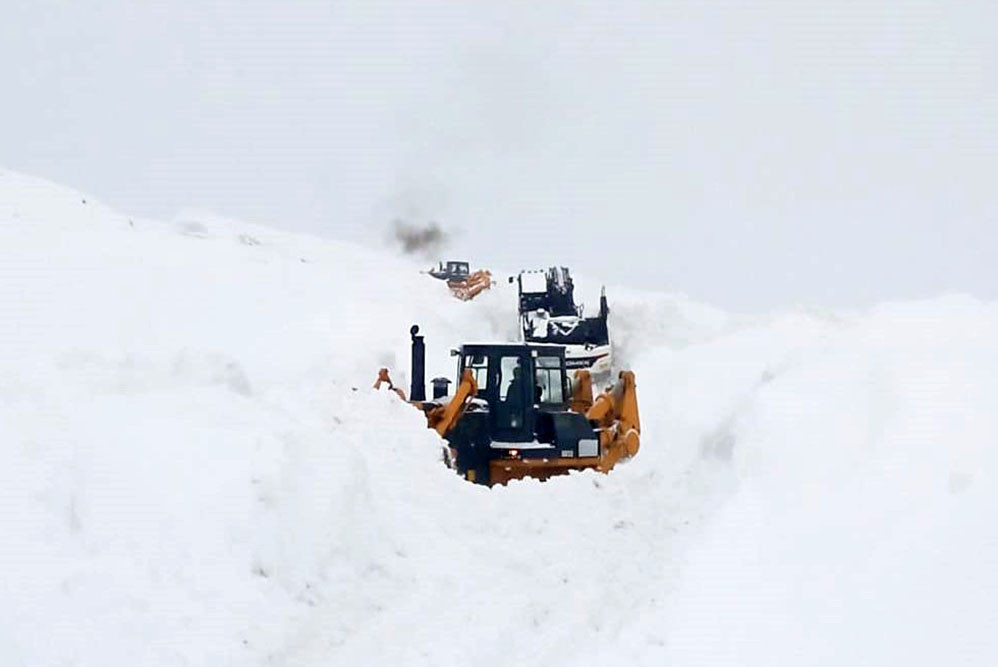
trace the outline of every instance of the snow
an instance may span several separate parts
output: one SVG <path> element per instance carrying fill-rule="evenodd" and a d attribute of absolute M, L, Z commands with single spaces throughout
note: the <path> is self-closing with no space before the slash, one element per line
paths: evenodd
<path fill-rule="evenodd" d="M 617 359 L 636 371 L 643 429 L 640 455 L 605 476 L 590 472 L 490 489 L 465 483 L 440 464 L 439 441 L 418 414 L 390 393 L 371 390 L 378 367 L 390 366 L 397 384 L 407 386 L 408 327 L 418 322 L 427 341 L 428 377 L 454 374 L 449 349 L 469 339 L 516 339 L 516 291 L 505 283 L 465 304 L 407 260 L 376 250 L 186 212 L 172 223 L 126 217 L 80 193 L 0 170 L 0 664 L 6 665 L 649 664 L 994 664 L 998 657 L 998 530 L 992 515 L 998 504 L 998 306 L 959 295 L 886 305 L 861 313 L 802 311 L 755 317 L 729 315 L 677 295 L 639 293 L 608 285 Z"/>
<path fill-rule="evenodd" d="M 547 292 L 547 283 L 546 274 L 542 271 L 525 271 L 519 274 L 519 279 L 524 293 L 535 294 L 542 294 Z"/>

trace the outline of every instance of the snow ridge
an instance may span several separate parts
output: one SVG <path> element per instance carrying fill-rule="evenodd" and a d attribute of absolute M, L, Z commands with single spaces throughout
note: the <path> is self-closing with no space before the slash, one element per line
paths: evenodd
<path fill-rule="evenodd" d="M 607 476 L 584 472 L 542 484 L 527 480 L 491 490 L 465 483 L 439 463 L 439 441 L 408 406 L 370 388 L 378 366 L 391 366 L 400 384 L 406 383 L 408 325 L 418 321 L 427 337 L 429 374 L 453 374 L 448 348 L 464 340 L 507 338 L 515 331 L 515 296 L 503 282 L 471 303 L 458 302 L 416 265 L 385 252 L 189 213 L 167 223 L 122 216 L 79 192 L 0 170 L 0 523 L 0 665 L 306 665 L 329 664 L 537 664 L 993 664 L 997 656 L 998 531 L 988 510 L 997 506 L 998 308 L 962 295 L 879 307 L 868 313 L 795 312 L 762 317 L 732 316 L 680 296 L 608 289 L 618 355 L 637 373 L 643 428 L 642 453 Z"/>

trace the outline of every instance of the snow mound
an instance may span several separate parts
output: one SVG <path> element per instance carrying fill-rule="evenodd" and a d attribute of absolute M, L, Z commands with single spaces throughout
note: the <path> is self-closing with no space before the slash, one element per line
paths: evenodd
<path fill-rule="evenodd" d="M 759 318 L 733 317 L 679 296 L 608 289 L 615 342 L 638 379 L 643 435 L 641 454 L 606 477 L 590 472 L 490 489 L 464 483 L 440 464 L 439 441 L 413 409 L 371 386 L 378 366 L 390 366 L 399 384 L 406 384 L 409 324 L 419 323 L 427 337 L 430 375 L 454 374 L 447 348 L 468 339 L 506 339 L 516 332 L 515 290 L 502 283 L 470 303 L 457 302 L 418 266 L 388 253 L 187 212 L 169 224 L 121 216 L 80 193 L 0 170 L 0 523 L 0 665 L 131 665 L 504 664 L 844 664 L 993 664 L 998 657 L 994 596 L 998 582 L 998 533 L 988 511 L 997 505 L 998 308 L 963 296 L 885 306 L 864 314 L 793 313 Z"/>

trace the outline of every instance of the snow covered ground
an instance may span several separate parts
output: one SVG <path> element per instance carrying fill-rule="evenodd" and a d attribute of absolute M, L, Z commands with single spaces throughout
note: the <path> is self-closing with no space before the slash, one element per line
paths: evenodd
<path fill-rule="evenodd" d="M 438 462 L 438 441 L 415 412 L 388 393 L 370 389 L 378 366 L 390 366 L 404 383 L 410 323 L 419 322 L 427 338 L 430 375 L 454 373 L 447 349 L 467 339 L 511 338 L 516 328 L 514 295 L 503 282 L 474 302 L 459 303 L 415 264 L 387 253 L 189 213 L 170 223 L 128 218 L 77 192 L 0 170 L 0 665 L 676 664 L 681 665 L 995 664 L 998 660 L 998 410 L 998 306 L 961 296 L 881 306 L 867 313 L 792 312 L 764 317 L 732 316 L 678 296 L 638 293 L 607 286 L 618 357 L 637 372 L 643 431 L 641 454 L 606 477 L 591 473 L 489 489 L 463 482 Z"/>

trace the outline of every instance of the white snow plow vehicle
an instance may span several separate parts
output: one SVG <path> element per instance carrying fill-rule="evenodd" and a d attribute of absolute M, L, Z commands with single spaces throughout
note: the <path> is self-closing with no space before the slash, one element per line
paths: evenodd
<path fill-rule="evenodd" d="M 587 369 L 594 375 L 610 374 L 612 360 L 612 348 L 607 323 L 609 311 L 605 294 L 605 290 L 601 290 L 600 309 L 596 316 L 587 318 L 583 316 L 583 306 L 574 303 L 574 286 L 568 267 L 551 267 L 546 270 L 522 271 L 516 276 L 510 278 L 510 282 L 517 281 L 519 293 L 519 313 L 521 341 L 528 343 L 547 343 L 565 346 L 566 365 L 570 369 Z"/>

